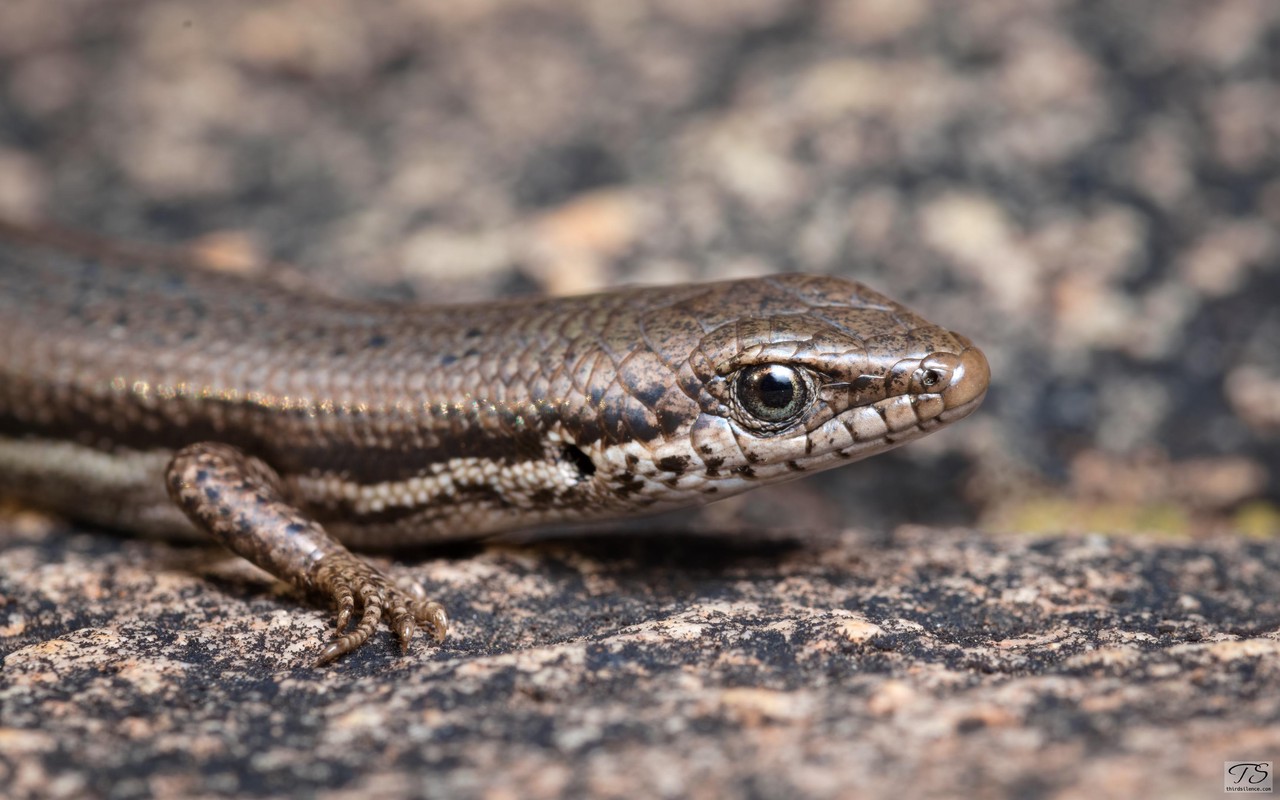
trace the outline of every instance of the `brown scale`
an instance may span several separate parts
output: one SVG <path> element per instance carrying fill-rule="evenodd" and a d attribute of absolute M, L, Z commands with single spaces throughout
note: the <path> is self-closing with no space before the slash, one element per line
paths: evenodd
<path fill-rule="evenodd" d="M 447 624 L 442 606 L 395 584 L 344 547 L 414 545 L 524 527 L 622 516 L 710 500 L 880 452 L 966 416 L 982 401 L 989 375 L 985 359 L 974 345 L 863 286 L 840 278 L 793 275 L 721 283 L 621 290 L 588 296 L 438 307 L 350 302 L 295 293 L 279 286 L 144 257 L 103 257 L 25 242 L 0 231 L 0 494 L 100 524 L 171 537 L 203 532 L 278 577 L 328 599 L 338 607 L 338 632 L 319 657 L 322 664 L 356 648 L 385 620 L 406 645 L 421 624 L 443 639 Z M 429 502 L 419 503 L 409 488 L 417 485 Z"/>

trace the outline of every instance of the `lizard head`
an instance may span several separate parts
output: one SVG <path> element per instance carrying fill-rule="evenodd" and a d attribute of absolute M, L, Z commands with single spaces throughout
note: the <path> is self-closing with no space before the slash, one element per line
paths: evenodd
<path fill-rule="evenodd" d="M 592 458 L 604 468 L 602 478 L 628 489 L 637 497 L 652 496 L 663 507 L 690 502 L 695 493 L 709 500 L 870 456 L 933 432 L 968 415 L 981 404 L 991 376 L 985 355 L 965 337 L 933 324 L 903 306 L 857 283 L 833 277 L 792 275 L 703 286 L 701 291 L 638 314 L 645 346 L 634 351 L 617 369 L 623 397 L 644 408 L 616 407 L 616 419 L 633 418 L 632 433 Z"/>

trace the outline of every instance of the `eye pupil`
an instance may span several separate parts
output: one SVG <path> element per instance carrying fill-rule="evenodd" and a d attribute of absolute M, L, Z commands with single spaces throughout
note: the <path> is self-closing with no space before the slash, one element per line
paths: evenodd
<path fill-rule="evenodd" d="M 923 374 L 921 382 L 926 387 L 931 387 L 938 384 L 941 380 L 941 376 L 937 370 L 930 369 Z"/>
<path fill-rule="evenodd" d="M 782 423 L 790 421 L 804 409 L 807 397 L 807 385 L 798 371 L 785 365 L 771 364 L 751 367 L 743 370 L 736 380 L 736 395 L 743 410 L 752 418 L 770 423 Z"/>
<path fill-rule="evenodd" d="M 790 404 L 795 396 L 796 388 L 791 376 L 784 374 L 779 374 L 780 370 L 772 369 L 759 376 L 756 383 L 757 393 L 762 403 L 767 406 L 774 408 L 785 408 Z"/>

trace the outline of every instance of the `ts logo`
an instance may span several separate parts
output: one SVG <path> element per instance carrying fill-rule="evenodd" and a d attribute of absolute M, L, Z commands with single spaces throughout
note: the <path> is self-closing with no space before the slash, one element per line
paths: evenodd
<path fill-rule="evenodd" d="M 1224 789 L 1229 792 L 1261 792 L 1270 793 L 1272 789 L 1272 762 L 1224 762 Z"/>

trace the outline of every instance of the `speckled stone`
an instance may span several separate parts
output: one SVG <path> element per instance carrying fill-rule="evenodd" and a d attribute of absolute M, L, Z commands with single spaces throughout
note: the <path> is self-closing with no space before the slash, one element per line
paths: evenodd
<path fill-rule="evenodd" d="M 326 638 L 329 616 L 302 604 L 285 586 L 218 552 L 78 532 L 6 521 L 1 560 L 0 782 L 9 797 L 181 797 L 226 794 L 535 797 L 857 796 L 909 791 L 917 796 L 1198 797 L 1220 790 L 1222 760 L 1272 759 L 1280 748 L 1280 546 L 1235 538 L 1196 543 L 1094 536 L 1037 539 L 996 537 L 962 529 L 901 528 L 886 538 L 855 532 L 783 539 L 738 535 L 623 535 L 484 547 L 394 563 L 393 573 L 427 580 L 449 605 L 455 626 L 447 642 L 400 655 L 389 633 L 328 669 L 308 666 Z"/>

